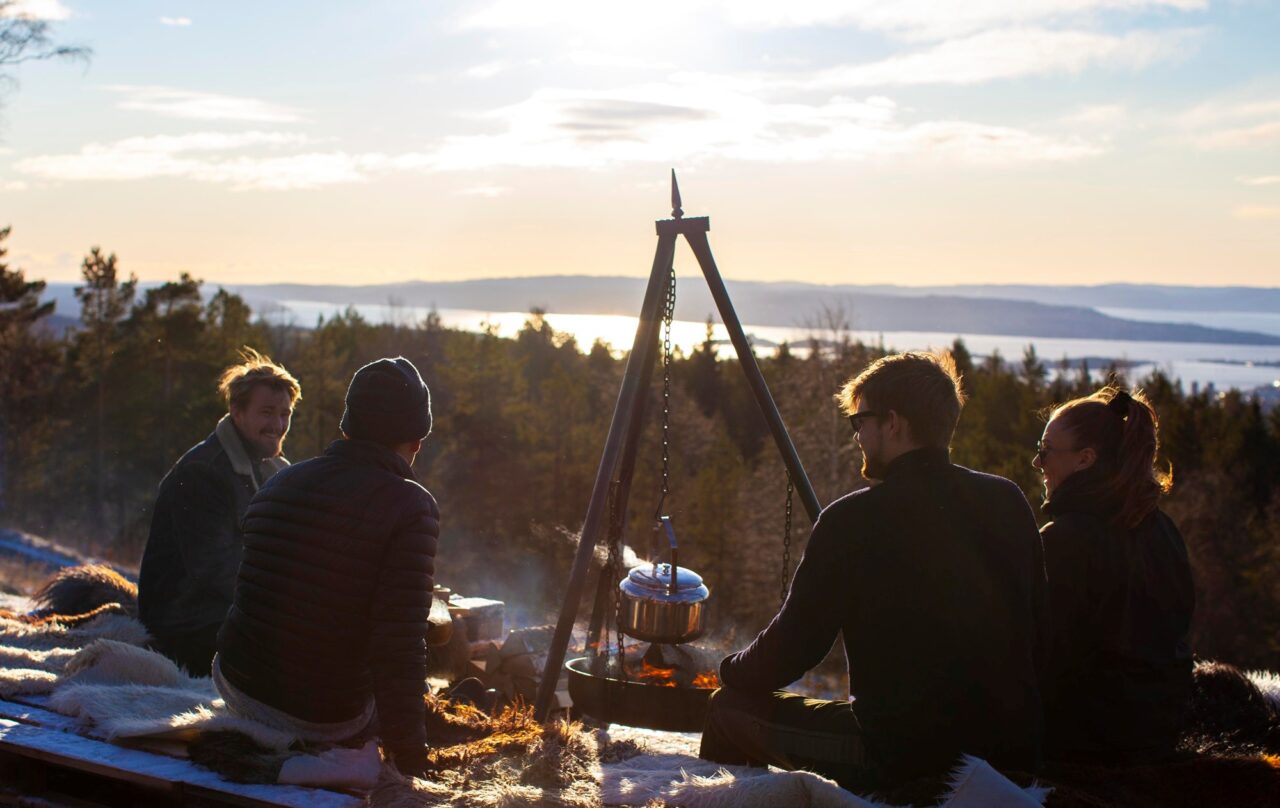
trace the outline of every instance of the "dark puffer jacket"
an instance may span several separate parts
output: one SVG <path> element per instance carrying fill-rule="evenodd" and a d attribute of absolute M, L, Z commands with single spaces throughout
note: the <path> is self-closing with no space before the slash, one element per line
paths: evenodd
<path fill-rule="evenodd" d="M 245 549 L 231 609 L 219 637 L 220 670 L 227 681 L 250 697 L 308 722 L 334 723 L 353 720 L 374 698 L 381 735 L 402 773 L 419 773 L 425 760 L 424 696 L 426 672 L 426 644 L 440 516 L 434 498 L 415 480 L 407 461 L 389 449 L 367 441 L 339 440 L 330 445 L 324 455 L 293 466 L 276 476 L 256 494 L 244 518 Z"/>
<path fill-rule="evenodd" d="M 1059 759 L 1118 764 L 1149 763 L 1172 754 L 1188 705 L 1192 673 L 1188 636 L 1195 601 L 1190 566 L 1182 536 L 1170 518 L 1157 508 L 1132 530 L 1117 526 L 1112 521 L 1121 506 L 1098 472 L 1090 468 L 1065 479 L 1044 507 L 1054 520 L 1042 529 L 1049 586 L 1050 629 L 1048 666 L 1042 688 L 1045 700 L 1047 756 Z"/>

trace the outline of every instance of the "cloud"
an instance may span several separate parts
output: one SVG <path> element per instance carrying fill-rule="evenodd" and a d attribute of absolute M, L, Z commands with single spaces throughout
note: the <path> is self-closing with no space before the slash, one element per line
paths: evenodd
<path fill-rule="evenodd" d="M 1245 150 L 1271 146 L 1280 143 L 1280 97 L 1237 97 L 1211 99 L 1195 106 L 1173 117 L 1173 124 L 1182 130 L 1181 139 L 1205 150 Z"/>
<path fill-rule="evenodd" d="M 1185 12 L 1208 9 L 1208 0 L 984 0 L 980 2 L 933 2 L 929 0 L 901 0 L 892 3 L 881 0 L 791 0 L 782 4 L 772 0 L 734 0 L 724 3 L 729 19 L 743 26 L 757 28 L 790 28 L 824 26 L 845 26 L 897 35 L 909 39 L 943 39 L 988 29 L 1065 20 L 1088 20 L 1103 12 L 1166 9 Z"/>
<path fill-rule="evenodd" d="M 341 182 L 357 181 L 364 177 L 363 163 L 371 160 L 339 152 L 294 154 L 278 156 L 225 156 L 224 153 L 258 147 L 276 149 L 309 145 L 313 140 L 296 134 L 251 131 L 236 133 L 205 132 L 174 136 L 133 137 L 107 144 L 88 144 L 75 154 L 37 156 L 18 161 L 13 167 L 20 173 L 56 180 L 133 180 L 157 178 L 176 178 L 228 185 L 237 190 L 310 188 Z"/>
<path fill-rule="evenodd" d="M 263 123 L 291 123 L 305 120 L 299 111 L 292 108 L 252 98 L 238 97 L 159 86 L 111 85 L 104 88 L 125 97 L 117 106 L 122 109 L 144 111 L 168 117 L 196 120 L 221 120 Z"/>
<path fill-rule="evenodd" d="M 307 150 L 318 141 L 305 135 L 267 131 L 209 132 L 127 138 L 109 143 L 90 143 L 74 153 L 36 156 L 18 161 L 13 168 L 21 174 L 62 181 L 118 181 L 165 178 L 224 185 L 236 190 L 287 190 L 365 181 L 391 173 L 476 171 L 497 168 L 610 168 L 633 163 L 672 163 L 717 158 L 747 162 L 900 161 L 995 165 L 1077 160 L 1101 153 L 1101 145 L 1078 137 L 1063 138 L 1021 129 L 959 120 L 905 122 L 893 101 L 877 95 L 861 99 L 835 97 L 820 103 L 768 102 L 755 83 L 718 76 L 691 76 L 680 82 L 637 86 L 610 91 L 539 90 L 520 103 L 478 116 L 499 128 L 496 133 L 450 136 L 427 149 L 394 154 Z M 483 185 L 462 189 L 461 194 L 493 197 L 509 192 L 505 186 Z"/>
<path fill-rule="evenodd" d="M 26 18 L 53 21 L 60 21 L 68 19 L 72 16 L 72 10 L 57 0 L 17 0 L 0 12 L 0 17 L 22 17 Z"/>
<path fill-rule="evenodd" d="M 20 192 L 25 190 L 29 187 L 26 182 L 17 180 L 11 181 L 0 181 L 0 191 L 15 192 Z"/>
<path fill-rule="evenodd" d="M 1280 118 L 1248 126 L 1215 130 L 1194 136 L 1192 141 L 1202 149 L 1213 150 L 1246 149 L 1280 143 Z"/>
<path fill-rule="evenodd" d="M 932 84 L 968 85 L 997 80 L 1049 74 L 1078 74 L 1091 67 L 1102 66 L 1136 69 L 1183 53 L 1200 32 L 1185 29 L 1163 32 L 1136 32 L 1118 36 L 1081 31 L 1055 31 L 1043 29 L 1006 29 L 986 32 L 947 41 L 923 50 L 893 56 L 877 62 L 837 67 L 817 72 L 800 83 L 811 87 L 824 88 Z"/>
<path fill-rule="evenodd" d="M 567 53 L 564 57 L 566 61 L 579 66 L 644 70 L 648 71 L 659 70 L 668 70 L 676 68 L 673 63 L 656 61 L 652 57 L 635 56 L 604 51 L 576 50 Z"/>
<path fill-rule="evenodd" d="M 1176 118 L 1176 123 L 1187 128 L 1202 128 L 1268 117 L 1280 119 L 1280 99 L 1267 99 L 1230 100 L 1213 100 L 1198 105 L 1184 112 Z"/>
<path fill-rule="evenodd" d="M 1280 206 L 1268 206 L 1242 205 L 1235 208 L 1232 212 L 1233 217 L 1238 219 L 1250 221 L 1265 220 L 1280 220 Z"/>
<path fill-rule="evenodd" d="M 939 3 L 928 0 L 786 0 L 652 0 L 644 4 L 601 3 L 596 0 L 544 0 L 535 4 L 522 0 L 496 0 L 461 18 L 463 28 L 498 29 L 552 27 L 575 33 L 585 31 L 604 32 L 638 28 L 659 32 L 672 19 L 719 18 L 731 26 L 758 30 L 824 27 L 849 27 L 917 40 L 939 40 L 990 29 L 1066 21 L 1091 21 L 1102 13 L 1170 10 L 1183 13 L 1207 10 L 1209 0 L 989 0 Z"/>
<path fill-rule="evenodd" d="M 65 181 L 170 178 L 225 185 L 237 190 L 309 188 L 368 180 L 391 173 L 477 171 L 498 168 L 612 168 L 628 164 L 689 163 L 711 159 L 765 163 L 904 161 L 999 166 L 1080 160 L 1103 153 L 1106 141 L 953 118 L 931 121 L 902 110 L 889 98 L 874 94 L 860 97 L 838 94 L 815 100 L 796 100 L 775 79 L 711 74 L 677 74 L 666 81 L 618 87 L 611 90 L 539 89 L 518 103 L 472 115 L 472 120 L 489 131 L 446 136 L 418 150 L 390 153 L 316 149 L 317 140 L 301 134 L 269 131 L 207 132 L 127 138 L 109 143 L 89 143 L 77 152 L 27 157 L 14 166 L 21 174 Z M 458 193 L 493 197 L 509 191 L 503 186 L 482 185 Z"/>
<path fill-rule="evenodd" d="M 1126 108 L 1120 104 L 1103 104 L 1083 107 L 1061 119 L 1063 123 L 1079 126 L 1103 126 L 1115 124 L 1124 119 L 1128 113 Z"/>
<path fill-rule="evenodd" d="M 493 77 L 507 70 L 509 66 L 507 62 L 503 61 L 493 61 L 473 66 L 463 71 L 463 76 L 467 78 L 476 79 L 485 79 Z"/>
<path fill-rule="evenodd" d="M 496 133 L 448 137 L 425 158 L 434 170 L 471 170 L 498 167 L 549 167 L 602 168 L 625 163 L 682 161 L 716 157 L 746 161 L 803 162 L 826 160 L 880 160 L 906 157 L 990 164 L 1080 159 L 1101 152 L 1101 147 L 1078 138 L 1056 138 L 1019 129 L 955 120 L 903 123 L 895 103 L 878 95 L 861 100 L 837 96 L 820 103 L 768 101 L 758 83 L 720 76 L 689 75 L 665 84 L 642 85 L 610 91 L 538 90 L 525 101 L 484 114 L 481 119 L 497 123 L 502 129 Z"/>
<path fill-rule="evenodd" d="M 162 25 L 178 27 L 187 27 L 192 25 L 192 20 L 187 17 L 176 17 L 160 16 L 159 21 Z"/>
<path fill-rule="evenodd" d="M 1266 176 L 1246 177 L 1237 178 L 1242 184 L 1253 186 L 1267 186 L 1280 184 L 1280 175 L 1270 175 Z"/>
<path fill-rule="evenodd" d="M 487 198 L 495 198 L 509 194 L 512 189 L 506 186 L 476 186 L 459 190 L 457 194 L 467 196 L 477 196 Z"/>

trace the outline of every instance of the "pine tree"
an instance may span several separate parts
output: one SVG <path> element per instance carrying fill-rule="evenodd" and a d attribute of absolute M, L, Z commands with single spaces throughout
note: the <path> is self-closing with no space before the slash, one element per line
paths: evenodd
<path fill-rule="evenodd" d="M 94 441 L 94 485 L 97 516 L 100 524 L 105 524 L 108 474 L 106 459 L 108 438 L 107 433 L 108 381 L 117 349 L 119 327 L 129 310 L 136 292 L 137 280 L 132 274 L 127 282 L 118 279 L 117 260 L 114 254 L 104 256 L 96 245 L 83 261 L 81 269 L 84 285 L 76 287 L 75 293 L 82 306 L 81 318 L 84 329 L 80 336 L 81 368 L 92 381 L 96 394 Z"/>
<path fill-rule="evenodd" d="M 8 250 L 3 243 L 10 233 L 10 227 L 0 228 L 0 513 L 5 510 L 8 490 L 15 479 L 14 471 L 29 459 L 36 446 L 32 431 L 45 413 L 36 405 L 52 390 L 51 372 L 56 365 L 56 348 L 49 335 L 42 333 L 39 321 L 54 312 L 54 303 L 39 301 L 46 284 L 42 281 L 27 281 L 23 270 L 11 267 L 5 260 Z"/>

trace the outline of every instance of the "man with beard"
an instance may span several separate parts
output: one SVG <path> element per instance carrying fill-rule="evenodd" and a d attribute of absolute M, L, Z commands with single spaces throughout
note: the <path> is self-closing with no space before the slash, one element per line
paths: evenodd
<path fill-rule="evenodd" d="M 139 574 L 139 616 L 154 640 L 154 647 L 193 675 L 209 676 L 218 631 L 230 606 L 244 546 L 240 523 L 254 493 L 272 476 L 289 464 L 281 453 L 295 404 L 301 398 L 299 382 L 284 368 L 249 348 L 242 352 L 243 363 L 226 368 L 217 387 L 229 409 L 206 440 L 189 449 L 161 481 Z"/>
<path fill-rule="evenodd" d="M 1010 481 L 951 464 L 948 450 L 964 399 L 950 356 L 907 353 L 883 357 L 847 383 L 837 397 L 863 455 L 862 474 L 876 484 L 839 498 L 820 514 L 781 610 L 746 649 L 725 659 L 719 672 L 724 686 L 712 696 L 701 751 L 709 761 L 813 770 L 857 790 L 873 789 L 947 771 L 963 753 L 982 757 L 998 767 L 1034 772 L 1040 761 L 1042 714 L 1037 682 L 1046 586 L 1041 544 L 1032 511 L 1020 489 Z M 849 671 L 850 699 L 835 701 L 812 699 L 782 690 L 822 661 L 841 632 Z"/>

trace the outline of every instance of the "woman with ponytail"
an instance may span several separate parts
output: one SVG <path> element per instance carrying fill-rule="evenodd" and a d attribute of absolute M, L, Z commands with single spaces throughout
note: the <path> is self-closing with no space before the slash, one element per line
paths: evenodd
<path fill-rule="evenodd" d="M 1144 394 L 1106 386 L 1093 395 L 1070 401 L 1053 409 L 1032 464 L 1044 477 L 1046 499 L 1043 508 L 1052 520 L 1041 529 L 1049 588 L 1049 623 L 1042 691 L 1045 707 L 1046 758 L 1110 764 L 1148 763 L 1173 754 L 1186 709 L 1193 667 L 1187 638 L 1195 599 L 1184 539 L 1170 518 L 1159 509 L 1159 497 L 1170 489 L 1172 475 L 1157 468 L 1158 420 Z"/>

